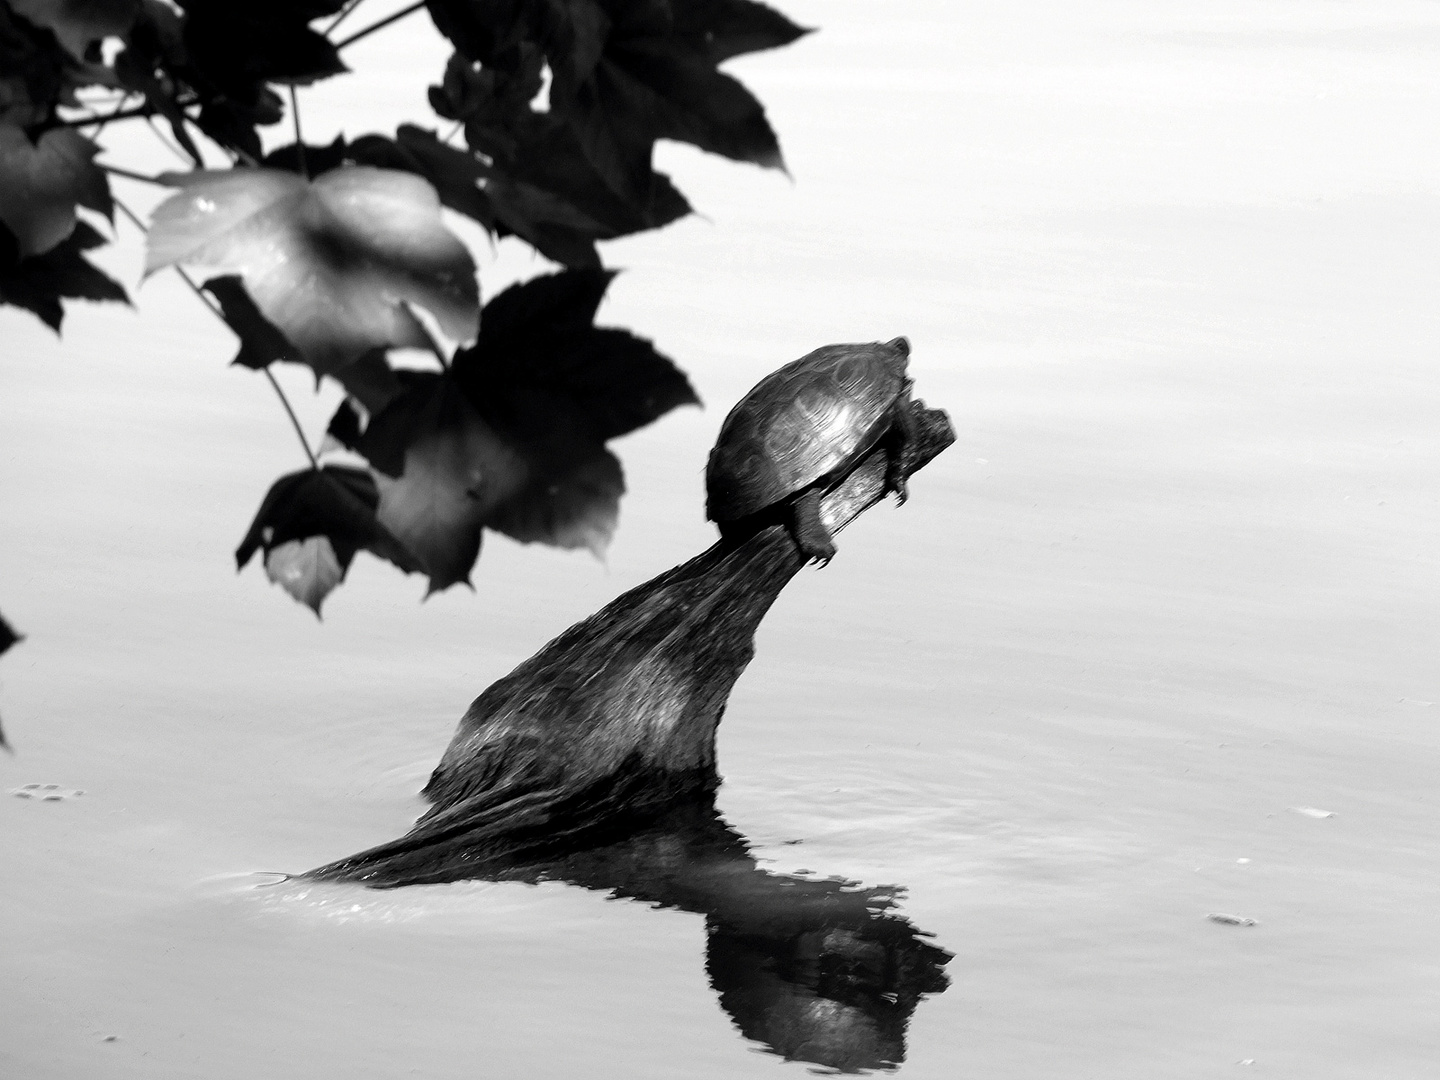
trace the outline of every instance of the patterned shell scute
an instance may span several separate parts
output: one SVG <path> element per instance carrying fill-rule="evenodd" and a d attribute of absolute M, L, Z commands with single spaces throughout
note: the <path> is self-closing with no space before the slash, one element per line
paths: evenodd
<path fill-rule="evenodd" d="M 712 521 L 732 521 L 784 500 L 818 480 L 840 470 L 868 451 L 887 425 L 882 423 L 905 387 L 906 354 L 892 345 L 874 343 L 825 346 L 785 366 L 761 381 L 726 417 L 707 468 L 707 515 Z"/>

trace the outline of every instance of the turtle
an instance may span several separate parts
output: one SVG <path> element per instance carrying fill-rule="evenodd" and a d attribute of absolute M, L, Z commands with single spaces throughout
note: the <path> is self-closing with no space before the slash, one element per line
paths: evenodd
<path fill-rule="evenodd" d="M 836 552 L 832 537 L 820 518 L 820 497 L 840 483 L 861 460 L 884 441 L 887 445 L 886 490 L 895 492 L 902 504 L 907 498 L 905 478 L 906 451 L 916 434 L 909 393 L 912 383 L 906 374 L 910 345 L 904 336 L 882 343 L 826 345 L 778 369 L 755 386 L 727 415 L 707 464 L 707 518 L 717 523 L 723 538 L 737 538 L 766 523 L 783 522 L 803 554 L 827 564 Z"/>

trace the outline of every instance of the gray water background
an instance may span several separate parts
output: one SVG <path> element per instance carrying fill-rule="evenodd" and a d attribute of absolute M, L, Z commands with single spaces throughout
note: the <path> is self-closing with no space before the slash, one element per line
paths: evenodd
<path fill-rule="evenodd" d="M 0 789 L 48 781 L 87 792 L 65 803 L 0 798 L 0 1075 L 19 1077 L 760 1077 L 801 1074 L 735 1032 L 704 977 L 702 920 L 563 886 L 468 884 L 375 893 L 345 887 L 248 889 L 247 872 L 302 869 L 401 833 L 422 807 L 415 794 L 471 697 L 576 619 L 712 542 L 700 495 L 704 456 L 729 404 L 765 372 L 823 342 L 910 336 L 918 395 L 952 413 L 960 441 L 915 480 L 909 505 L 879 507 L 843 535 L 835 563 L 797 578 L 768 617 L 720 731 L 721 807 L 773 868 L 908 886 L 903 911 L 953 953 L 950 989 L 915 1010 L 904 1077 L 1433 1077 L 1440 1055 L 1440 857 L 1437 853 L 1440 340 L 1440 8 L 1422 2 L 785 3 L 819 35 L 732 66 L 769 107 L 794 180 L 666 147 L 661 160 L 705 217 L 607 248 L 623 268 L 600 319 L 650 336 L 691 373 L 707 409 L 682 411 L 618 445 L 631 487 L 608 563 L 492 540 L 465 589 L 418 602 L 423 585 L 362 556 L 318 623 L 251 569 L 235 577 L 228 559 L 267 484 L 304 463 L 264 380 L 226 367 L 233 341 L 168 274 L 136 290 L 138 310 L 76 306 L 59 344 L 23 312 L 0 310 L 0 611 L 30 638 L 0 661 L 0 712 L 17 754 L 0 758 Z M 380 129 L 414 114 L 442 58 L 422 21 L 356 49 L 355 66 L 389 73 L 301 92 L 309 139 Z M 506 242 L 481 271 L 485 294 L 545 267 Z M 286 382 L 313 434 L 336 403 L 293 371 Z M 132 235 L 104 262 L 133 286 L 141 252 Z M 1214 924 L 1212 911 L 1258 919 L 1253 928 Z M 142 128 L 134 152 L 164 166 Z"/>

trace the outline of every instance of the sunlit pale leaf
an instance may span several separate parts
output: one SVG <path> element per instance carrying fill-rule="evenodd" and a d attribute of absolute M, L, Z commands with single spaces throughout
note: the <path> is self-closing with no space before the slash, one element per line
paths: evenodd
<path fill-rule="evenodd" d="M 89 43 L 109 37 L 122 36 L 130 29 L 140 8 L 140 0 L 9 0 L 10 6 L 33 23 L 53 30 L 58 40 L 77 58 L 83 58 Z"/>
<path fill-rule="evenodd" d="M 409 301 L 429 311 L 449 336 L 464 341 L 476 336 L 479 304 L 473 262 L 463 244 L 442 225 L 435 188 L 414 174 L 360 166 L 329 171 L 312 181 L 290 172 L 260 168 L 199 172 L 171 177 L 183 190 L 157 207 L 149 236 L 146 273 L 176 263 L 213 266 L 239 275 L 259 311 L 293 343 L 317 372 L 333 373 L 371 349 L 395 346 L 425 347 L 426 337 L 404 304 Z"/>
<path fill-rule="evenodd" d="M 76 204 L 113 216 L 113 206 L 105 174 L 91 161 L 100 148 L 71 128 L 54 128 L 44 133 L 35 144 L 19 127 L 0 123 L 0 217 L 17 239 L 22 257 L 45 253 L 66 239 L 76 227 Z"/>
<path fill-rule="evenodd" d="M 319 616 L 322 602 L 344 578 L 346 568 L 341 566 L 330 540 L 324 536 L 313 536 L 306 539 L 289 541 L 271 548 L 264 561 L 266 572 L 272 583 L 278 584 L 297 600 L 309 607 Z"/>
<path fill-rule="evenodd" d="M 235 554 L 238 568 L 243 568 L 257 552 L 263 549 L 268 576 L 319 614 L 319 604 L 343 577 L 358 550 L 368 550 L 410 573 L 421 568 L 413 555 L 378 522 L 375 511 L 379 495 L 368 471 L 344 466 L 327 466 L 321 469 L 309 469 L 280 478 L 270 489 Z"/>

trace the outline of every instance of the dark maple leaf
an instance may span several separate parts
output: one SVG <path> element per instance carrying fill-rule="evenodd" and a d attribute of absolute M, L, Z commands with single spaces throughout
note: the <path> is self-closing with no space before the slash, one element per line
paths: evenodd
<path fill-rule="evenodd" d="M 677 406 L 700 403 L 686 376 L 650 343 L 623 330 L 593 327 L 594 316 L 615 272 L 588 268 L 539 277 L 501 292 L 485 306 L 477 345 L 456 354 L 452 367 L 453 376 L 492 421 L 513 429 L 515 422 L 504 417 L 520 390 L 557 399 L 552 412 L 560 411 L 563 400 L 567 423 L 578 424 L 598 443 L 649 424 Z"/>
<path fill-rule="evenodd" d="M 524 0 L 500 4 L 431 0 L 437 23 L 467 56 L 493 67 L 508 62 L 516 38 L 527 39 L 544 51 L 553 75 L 550 96 L 550 113 L 572 127 L 592 165 L 615 191 L 627 196 L 643 195 L 650 182 L 652 144 L 661 138 L 683 141 L 729 158 L 782 168 L 778 143 L 758 101 L 738 81 L 716 70 L 716 64 L 741 53 L 787 44 L 805 32 L 768 7 L 739 0 Z"/>
<path fill-rule="evenodd" d="M 139 12 L 140 0 L 7 0 L 13 10 L 37 25 L 49 28 L 72 55 L 84 59 L 91 43 L 109 37 L 123 37 L 129 30 Z"/>
<path fill-rule="evenodd" d="M 624 194 L 638 190 L 648 180 L 652 144 L 660 137 L 688 143 L 710 152 L 771 168 L 784 168 L 777 140 L 759 102 L 740 82 L 716 69 L 712 61 L 672 36 L 638 39 L 612 45 L 589 79 L 554 95 L 552 109 L 575 126 L 588 158 L 613 187 Z"/>
<path fill-rule="evenodd" d="M 18 634 L 0 615 L 0 654 L 6 652 L 9 648 L 23 639 L 23 635 Z M 11 749 L 4 736 L 3 728 L 0 728 L 0 746 L 7 750 Z"/>
<path fill-rule="evenodd" d="M 272 90 L 260 87 L 251 101 L 241 102 L 222 96 L 205 101 L 195 119 L 196 125 L 209 137 L 220 145 L 240 151 L 251 159 L 259 159 L 263 150 L 256 127 L 276 124 L 283 118 L 284 110 L 280 97 Z"/>
<path fill-rule="evenodd" d="M 485 525 L 522 543 L 538 542 L 564 549 L 588 548 L 597 558 L 604 556 L 618 523 L 620 499 L 625 490 L 622 468 L 616 456 L 596 444 L 572 454 L 568 459 L 553 462 L 550 467 L 539 471 L 529 484 L 497 507 L 487 518 Z"/>
<path fill-rule="evenodd" d="M 0 616 L 0 655 L 23 639 L 23 635 L 18 634 L 2 616 Z"/>
<path fill-rule="evenodd" d="M 116 56 L 114 63 L 115 76 L 124 88 L 144 96 L 149 107 L 166 119 L 178 143 L 198 167 L 203 167 L 203 160 L 189 133 L 182 98 L 183 83 L 177 81 L 188 75 L 191 81 L 197 81 L 189 70 L 181 17 L 168 5 L 157 0 L 144 0 L 132 24 L 125 48 Z M 248 136 L 254 138 L 253 129 Z"/>
<path fill-rule="evenodd" d="M 57 44 L 51 32 L 13 13 L 7 4 L 0 2 L 0 121 L 27 128 L 48 121 L 67 84 L 73 61 Z"/>
<path fill-rule="evenodd" d="M 487 190 L 499 221 L 555 261 L 571 267 L 598 266 L 593 243 L 664 226 L 691 212 L 691 206 L 665 175 L 645 166 L 645 175 L 634 177 L 630 191 L 618 192 L 591 160 L 574 129 L 553 116 L 532 114 L 505 129 L 514 147 L 508 156 L 497 156 Z M 467 123 L 467 139 L 481 151 L 502 149 L 489 143 L 494 130 Z"/>
<path fill-rule="evenodd" d="M 214 295 L 219 304 L 225 321 L 240 339 L 241 347 L 231 363 L 259 371 L 275 361 L 304 362 L 303 356 L 276 326 L 264 317 L 246 291 L 240 278 L 232 274 L 207 280 L 202 287 Z"/>
<path fill-rule="evenodd" d="M 430 373 L 406 373 L 407 389 L 370 421 L 356 447 L 373 464 L 380 497 L 377 518 L 417 556 L 430 577 L 430 593 L 466 582 L 480 550 L 482 526 L 495 507 L 523 488 L 530 478 L 529 466 L 515 447 L 485 422 L 449 375 Z"/>
<path fill-rule="evenodd" d="M 100 147 L 71 128 L 57 128 L 45 131 L 34 143 L 20 127 L 0 123 L 0 217 L 16 239 L 22 257 L 40 254 L 53 248 L 69 236 L 77 223 L 76 204 L 113 218 L 113 206 L 106 175 L 92 162 Z"/>
<path fill-rule="evenodd" d="M 348 70 L 330 39 L 307 26 L 310 20 L 339 12 L 344 0 L 310 0 L 304 3 L 287 0 L 249 0 L 245 3 L 217 3 L 212 0 L 183 0 L 181 5 L 186 11 L 183 34 L 190 64 L 221 89 L 243 101 L 263 83 L 307 84 Z"/>
<path fill-rule="evenodd" d="M 368 550 L 409 573 L 422 569 L 414 556 L 377 520 L 378 491 L 368 471 L 344 466 L 327 466 L 283 476 L 270 488 L 236 553 L 237 569 L 243 569 L 257 551 L 264 551 L 268 575 L 318 614 L 322 600 L 340 582 L 358 550 Z"/>
<path fill-rule="evenodd" d="M 812 30 L 798 26 L 778 11 L 754 0 L 680 0 L 673 5 L 675 34 L 686 38 L 713 63 L 717 64 L 735 56 L 789 45 Z"/>
<path fill-rule="evenodd" d="M 61 298 L 130 302 L 124 289 L 83 257 L 82 252 L 107 242 L 92 226 L 82 221 L 77 224 L 67 239 L 43 254 L 21 259 L 16 239 L 4 225 L 0 223 L 0 301 L 30 310 L 58 333 L 63 317 Z"/>
<path fill-rule="evenodd" d="M 353 363 L 338 371 L 334 376 L 350 396 L 371 415 L 378 413 L 403 391 L 404 385 L 390 365 L 384 349 L 375 349 L 364 354 Z"/>

